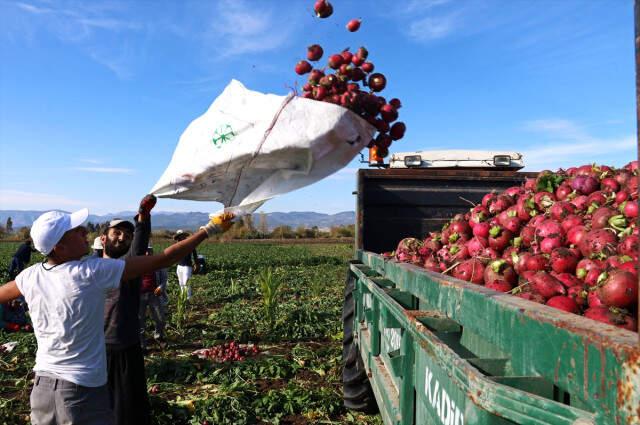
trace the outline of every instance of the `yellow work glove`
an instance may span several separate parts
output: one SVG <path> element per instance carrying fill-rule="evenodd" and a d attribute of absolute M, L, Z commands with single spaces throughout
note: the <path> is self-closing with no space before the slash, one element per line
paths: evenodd
<path fill-rule="evenodd" d="M 199 228 L 205 230 L 208 236 L 210 236 L 227 231 L 232 225 L 232 221 L 235 217 L 234 213 L 226 212 L 220 214 L 210 215 L 210 221 L 204 226 Z"/>

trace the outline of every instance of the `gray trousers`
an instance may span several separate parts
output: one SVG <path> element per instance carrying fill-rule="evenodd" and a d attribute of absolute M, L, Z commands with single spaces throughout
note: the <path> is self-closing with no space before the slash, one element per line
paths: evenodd
<path fill-rule="evenodd" d="M 167 299 L 165 295 L 157 296 L 150 292 L 140 294 L 139 318 L 140 330 L 140 342 L 142 348 L 146 348 L 145 327 L 147 307 L 150 310 L 151 316 L 154 323 L 154 339 L 164 339 L 164 334 Z"/>
<path fill-rule="evenodd" d="M 65 380 L 36 375 L 30 398 L 31 410 L 31 424 L 36 425 L 112 425 L 114 421 L 107 384 L 99 387 L 84 387 Z"/>

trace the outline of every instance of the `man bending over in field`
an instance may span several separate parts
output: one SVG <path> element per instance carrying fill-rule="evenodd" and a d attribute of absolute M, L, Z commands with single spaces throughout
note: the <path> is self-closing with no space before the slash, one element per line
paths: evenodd
<path fill-rule="evenodd" d="M 226 230 L 230 227 L 233 214 L 222 214 L 214 218 L 189 238 L 171 246 L 158 255 L 127 257 L 123 260 L 85 256 L 88 252 L 87 230 L 84 226 L 88 216 L 88 210 L 84 209 L 71 214 L 53 211 L 42 214 L 32 225 L 31 234 L 35 248 L 46 256 L 46 260 L 24 270 L 13 280 L 0 287 L 0 304 L 24 295 L 29 306 L 38 347 L 34 369 L 36 373 L 30 400 L 31 406 L 31 421 L 34 425 L 47 424 L 114 424 L 107 386 L 107 373 L 103 315 L 106 293 L 145 273 L 174 264 L 209 236 Z"/>

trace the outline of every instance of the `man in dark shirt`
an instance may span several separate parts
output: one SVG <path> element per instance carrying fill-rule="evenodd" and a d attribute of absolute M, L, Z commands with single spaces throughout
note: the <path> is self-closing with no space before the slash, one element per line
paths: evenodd
<path fill-rule="evenodd" d="M 129 282 L 122 282 L 120 287 L 107 294 L 105 306 L 105 337 L 107 358 L 108 386 L 110 390 L 116 425 L 150 425 L 150 410 L 146 387 L 143 353 L 140 347 L 138 309 L 139 311 L 141 278 L 138 277 Z M 138 214 L 135 218 L 135 225 L 129 221 L 116 219 L 111 221 L 101 236 L 103 248 L 103 258 L 118 258 L 145 255 L 149 241 L 151 231 L 150 212 L 156 201 L 155 196 L 147 195 L 141 202 Z"/>
<path fill-rule="evenodd" d="M 36 251 L 32 246 L 32 242 L 29 238 L 18 247 L 18 248 L 13 257 L 8 271 L 9 273 L 9 280 L 14 280 L 17 275 L 22 271 L 27 264 L 29 264 L 31 257 L 31 253 Z"/>

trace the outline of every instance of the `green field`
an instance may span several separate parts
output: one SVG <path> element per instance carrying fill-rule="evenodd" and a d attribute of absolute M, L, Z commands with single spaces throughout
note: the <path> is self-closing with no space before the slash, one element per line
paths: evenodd
<path fill-rule="evenodd" d="M 277 244 L 211 244 L 202 245 L 198 251 L 206 256 L 208 272 L 192 278 L 194 297 L 182 313 L 178 307 L 178 286 L 174 268 L 169 270 L 168 348 L 162 350 L 152 342 L 146 361 L 147 379 L 155 424 L 302 424 L 313 423 L 336 424 L 381 424 L 381 418 L 347 411 L 342 405 L 341 370 L 341 313 L 346 264 L 352 255 L 352 244 L 283 245 Z M 33 334 L 11 334 L 0 330 L 0 342 L 17 341 L 18 345 L 13 352 L 0 354 L 0 423 L 15 424 L 27 422 L 35 347 Z M 241 361 L 221 363 L 199 359 L 191 354 L 194 350 L 218 345 L 231 340 L 241 343 L 257 343 L 260 352 Z M 274 281 L 281 283 L 278 296 L 268 312 L 257 279 L 266 268 L 272 268 Z M 0 275 L 5 279 L 10 258 L 18 244 L 3 242 L 0 246 Z"/>

